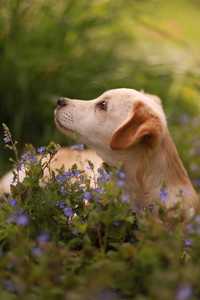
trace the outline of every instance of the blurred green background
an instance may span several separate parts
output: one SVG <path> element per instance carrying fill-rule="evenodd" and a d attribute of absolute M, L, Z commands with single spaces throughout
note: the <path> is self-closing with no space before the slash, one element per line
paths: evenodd
<path fill-rule="evenodd" d="M 192 177 L 198 186 L 200 175 L 200 61 L 199 55 L 200 45 L 200 15 L 200 2 L 196 0 L 187 1 L 181 0 L 168 1 L 122 0 L 25 0 L 0 0 L 0 120 L 8 125 L 22 150 L 25 143 L 32 143 L 36 146 L 43 145 L 53 140 L 67 146 L 69 141 L 56 130 L 53 120 L 53 110 L 55 106 L 55 99 L 59 96 L 65 96 L 84 99 L 90 99 L 96 97 L 102 92 L 108 89 L 120 87 L 128 87 L 159 95 L 162 99 L 168 118 L 171 131 L 183 159 Z M 5 151 L 1 134 L 0 151 L 0 172 L 1 176 L 9 168 L 7 151 Z"/>

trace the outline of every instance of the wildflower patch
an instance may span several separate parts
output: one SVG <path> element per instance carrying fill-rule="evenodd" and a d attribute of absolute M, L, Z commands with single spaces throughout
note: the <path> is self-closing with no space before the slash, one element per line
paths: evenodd
<path fill-rule="evenodd" d="M 5 126 L 5 141 L 10 150 L 14 150 L 15 184 L 11 188 L 11 194 L 2 196 L 0 203 L 0 299 L 86 299 L 167 299 L 187 300 L 200 298 L 199 280 L 200 276 L 200 220 L 200 216 L 196 215 L 187 225 L 183 222 L 180 215 L 176 214 L 169 216 L 165 210 L 163 202 L 167 201 L 167 192 L 164 186 L 160 194 L 160 202 L 155 204 L 157 215 L 152 212 L 155 208 L 148 207 L 141 211 L 134 211 L 130 197 L 122 188 L 126 179 L 122 169 L 110 171 L 100 168 L 94 185 L 90 184 L 90 179 L 82 170 L 78 170 L 76 166 L 69 170 L 59 170 L 57 174 L 51 171 L 49 181 L 42 187 L 40 183 L 45 168 L 49 167 L 48 160 L 41 159 L 46 156 L 50 160 L 56 152 L 58 147 L 52 144 L 35 149 L 31 145 L 27 146 L 24 154 L 20 157 L 17 151 L 17 143 L 13 141 L 9 131 Z M 18 181 L 18 173 L 22 162 L 26 172 L 23 182 Z"/>

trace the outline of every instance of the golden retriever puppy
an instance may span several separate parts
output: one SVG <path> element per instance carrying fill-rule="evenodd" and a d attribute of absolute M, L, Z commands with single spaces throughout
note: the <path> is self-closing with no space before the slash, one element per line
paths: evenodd
<path fill-rule="evenodd" d="M 79 135 L 80 141 L 88 145 L 108 164 L 115 166 L 122 165 L 126 176 L 126 188 L 130 194 L 134 205 L 141 208 L 161 198 L 167 207 L 171 207 L 178 203 L 186 211 L 188 215 L 192 215 L 198 204 L 198 197 L 193 187 L 186 171 L 179 157 L 174 143 L 171 138 L 167 125 L 166 117 L 159 98 L 131 89 L 122 88 L 107 91 L 94 100 L 87 101 L 65 98 L 60 98 L 57 103 L 57 107 L 55 111 L 55 122 L 59 130 L 67 135 L 72 131 Z"/>

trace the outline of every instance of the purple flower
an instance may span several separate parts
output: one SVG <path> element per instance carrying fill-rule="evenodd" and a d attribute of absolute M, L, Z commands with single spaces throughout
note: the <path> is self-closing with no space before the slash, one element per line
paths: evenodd
<path fill-rule="evenodd" d="M 190 223 L 191 224 L 187 224 L 186 228 L 189 234 L 191 234 L 195 232 L 194 225 Z"/>
<path fill-rule="evenodd" d="M 43 146 L 40 146 L 37 150 L 38 153 L 40 154 L 44 154 L 46 150 L 47 149 Z"/>
<path fill-rule="evenodd" d="M 187 300 L 191 298 L 192 294 L 192 289 L 190 285 L 183 285 L 179 287 L 176 294 L 176 300 Z"/>
<path fill-rule="evenodd" d="M 64 215 L 67 217 L 72 217 L 73 215 L 73 211 L 71 207 L 68 207 L 64 208 L 63 212 L 64 210 Z"/>
<path fill-rule="evenodd" d="M 101 168 L 100 168 L 97 170 L 99 174 L 97 181 L 98 179 L 98 182 L 103 183 L 104 183 L 110 180 L 110 175 L 105 169 Z"/>
<path fill-rule="evenodd" d="M 74 144 L 76 145 L 72 145 L 70 148 L 73 150 L 83 151 L 85 148 L 84 144 Z"/>
<path fill-rule="evenodd" d="M 195 179 L 194 182 L 195 185 L 199 187 L 200 187 L 200 179 Z"/>
<path fill-rule="evenodd" d="M 128 203 L 130 199 L 130 196 L 127 194 L 122 194 L 121 197 L 121 201 L 124 203 Z"/>
<path fill-rule="evenodd" d="M 56 180 L 59 184 L 63 184 L 66 180 L 67 179 L 66 175 L 62 174 L 64 175 L 58 174 L 60 175 L 57 175 L 55 179 L 56 179 Z"/>
<path fill-rule="evenodd" d="M 21 163 L 27 162 L 32 163 L 36 163 L 37 161 L 37 160 L 36 156 L 33 155 L 29 152 L 24 153 L 21 157 Z"/>
<path fill-rule="evenodd" d="M 200 224 L 200 215 L 197 215 L 194 220 L 195 220 L 195 221 L 199 226 Z"/>
<path fill-rule="evenodd" d="M 198 215 L 194 218 L 193 223 L 187 224 L 187 232 L 190 234 L 195 234 L 195 233 L 199 235 L 200 235 L 200 215 Z"/>
<path fill-rule="evenodd" d="M 96 188 L 95 187 L 94 191 L 99 194 L 103 194 L 104 193 L 104 189 L 102 188 L 98 188 L 100 187 Z"/>
<path fill-rule="evenodd" d="M 120 179 L 118 180 L 117 181 L 117 186 L 121 188 L 122 187 L 124 186 L 125 182 L 126 181 Z"/>
<path fill-rule="evenodd" d="M 9 203 L 11 206 L 16 206 L 17 202 L 16 199 L 11 199 L 10 198 Z"/>
<path fill-rule="evenodd" d="M 63 201 L 58 201 L 56 204 L 56 206 L 60 208 L 61 209 L 65 208 L 65 202 Z"/>
<path fill-rule="evenodd" d="M 14 284 L 11 280 L 7 279 L 8 280 L 4 280 L 3 285 L 5 289 L 12 293 L 15 293 L 16 292 L 16 288 Z"/>
<path fill-rule="evenodd" d="M 124 180 L 126 178 L 126 174 L 122 171 L 119 170 L 119 172 L 118 170 L 116 174 L 118 178 Z"/>
<path fill-rule="evenodd" d="M 17 216 L 16 219 L 16 224 L 20 225 L 21 226 L 27 226 L 29 222 L 29 219 L 27 215 L 25 214 L 21 214 Z"/>
<path fill-rule="evenodd" d="M 74 175 L 73 171 L 66 171 L 65 170 L 64 175 L 66 178 L 67 179 L 68 179 L 74 176 Z"/>
<path fill-rule="evenodd" d="M 32 250 L 32 254 L 35 256 L 41 256 L 43 253 L 42 249 L 38 247 L 33 247 Z"/>
<path fill-rule="evenodd" d="M 72 170 L 74 171 L 67 171 L 62 174 L 58 174 L 56 177 L 56 181 L 61 184 L 65 182 L 67 180 L 74 176 L 78 176 L 80 175 L 80 171 L 76 170 Z"/>
<path fill-rule="evenodd" d="M 80 171 L 78 170 L 73 170 L 72 175 L 72 176 L 76 177 L 80 176 Z"/>
<path fill-rule="evenodd" d="M 90 201 L 93 197 L 91 192 L 85 192 L 83 195 L 83 199 L 86 200 Z"/>
<path fill-rule="evenodd" d="M 40 243 L 45 243 L 49 241 L 49 234 L 46 232 L 41 233 L 37 238 L 37 241 Z"/>
<path fill-rule="evenodd" d="M 9 144 L 11 141 L 10 137 L 8 135 L 5 135 L 4 139 L 3 137 L 3 140 L 5 144 Z"/>
<path fill-rule="evenodd" d="M 108 288 L 104 288 L 106 289 L 101 290 L 97 295 L 95 299 L 98 300 L 118 300 L 122 299 L 117 293 L 116 291 Z"/>
<path fill-rule="evenodd" d="M 168 193 L 166 189 L 167 188 L 161 188 L 160 193 L 160 199 L 163 204 L 167 204 L 166 203 L 168 199 Z"/>
<path fill-rule="evenodd" d="M 184 243 L 185 247 L 191 247 L 192 245 L 192 240 L 191 239 L 188 239 L 184 240 Z"/>

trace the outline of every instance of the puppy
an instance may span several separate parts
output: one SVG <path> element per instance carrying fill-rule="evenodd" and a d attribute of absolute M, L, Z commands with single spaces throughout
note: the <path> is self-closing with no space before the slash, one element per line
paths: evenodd
<path fill-rule="evenodd" d="M 188 215 L 192 215 L 195 209 L 198 205 L 198 197 L 193 187 L 186 171 L 180 159 L 169 132 L 165 115 L 159 98 L 131 89 L 121 88 L 119 89 L 110 90 L 93 100 L 87 101 L 65 98 L 58 99 L 55 114 L 55 122 L 58 129 L 62 132 L 67 135 L 74 131 L 79 137 L 80 141 L 94 149 L 104 162 L 113 166 L 117 166 L 122 165 L 126 174 L 127 182 L 126 188 L 130 194 L 134 205 L 140 208 L 150 205 L 160 198 L 164 201 L 165 205 L 169 208 L 179 203 L 182 208 L 187 211 Z"/>

